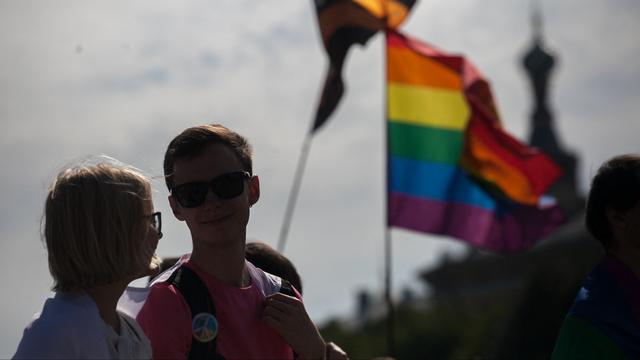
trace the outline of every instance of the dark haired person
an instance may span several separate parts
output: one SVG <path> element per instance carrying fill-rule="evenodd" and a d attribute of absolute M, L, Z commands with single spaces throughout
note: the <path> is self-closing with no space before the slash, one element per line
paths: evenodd
<path fill-rule="evenodd" d="M 165 153 L 164 168 L 166 183 L 170 193 L 169 200 L 174 216 L 189 227 L 193 249 L 190 257 L 181 257 L 169 281 L 155 282 L 137 319 L 151 342 L 154 358 L 186 359 L 195 357 L 237 359 L 292 359 L 294 352 L 301 358 L 323 358 L 326 344 L 309 318 L 299 298 L 281 293 L 282 281 L 278 277 L 264 272 L 245 260 L 246 229 L 249 219 L 250 209 L 260 198 L 259 178 L 253 174 L 250 145 L 245 138 L 221 125 L 203 125 L 186 129 L 172 140 Z M 205 292 L 212 301 L 212 311 L 193 313 L 194 301 L 180 281 L 186 278 L 181 274 L 193 274 L 185 277 L 204 284 Z M 213 351 L 215 355 L 198 355 L 203 347 L 207 353 Z"/>
<path fill-rule="evenodd" d="M 602 165 L 593 179 L 587 202 L 586 217 L 586 226 L 589 231 L 602 245 L 606 253 L 604 258 L 586 278 L 566 318 L 559 335 L 553 355 L 553 359 L 610 359 L 623 358 L 636 359 L 640 358 L 640 155 L 634 154 L 616 156 Z"/>
<path fill-rule="evenodd" d="M 303 292 L 301 279 L 293 263 L 286 257 L 265 243 L 261 242 L 251 242 L 246 244 L 245 249 L 245 256 L 247 260 L 257 267 L 269 273 L 280 277 L 280 278 L 288 280 L 294 287 L 297 290 L 302 294 Z"/>

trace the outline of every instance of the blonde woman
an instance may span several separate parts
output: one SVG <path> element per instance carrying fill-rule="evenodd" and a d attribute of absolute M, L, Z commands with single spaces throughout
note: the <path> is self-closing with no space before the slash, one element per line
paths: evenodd
<path fill-rule="evenodd" d="M 27 326 L 14 358 L 48 358 L 89 359 L 152 358 L 150 343 L 133 318 L 116 311 L 116 303 L 129 282 L 148 273 L 157 265 L 154 254 L 158 241 L 162 236 L 160 212 L 154 212 L 149 181 L 137 171 L 111 160 L 93 165 L 80 165 L 65 169 L 59 173 L 49 190 L 45 205 L 43 229 L 48 254 L 49 268 L 54 281 L 55 297 L 47 299 L 39 316 Z"/>

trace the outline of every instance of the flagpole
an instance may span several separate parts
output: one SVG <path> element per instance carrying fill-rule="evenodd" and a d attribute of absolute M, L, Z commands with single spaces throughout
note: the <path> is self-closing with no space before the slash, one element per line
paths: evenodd
<path fill-rule="evenodd" d="M 385 299 L 387 306 L 387 351 L 389 356 L 393 358 L 395 357 L 395 316 L 391 290 L 392 286 L 391 275 L 392 255 L 391 232 L 388 224 L 385 228 Z"/>
<path fill-rule="evenodd" d="M 385 256 L 385 299 L 387 307 L 387 351 L 389 356 L 395 357 L 395 325 L 394 308 L 392 298 L 392 253 L 391 232 L 388 219 L 389 211 L 388 209 L 389 205 L 389 152 L 388 122 L 387 116 L 388 114 L 387 91 L 388 77 L 387 62 L 388 56 L 387 41 L 387 35 L 385 29 L 384 52 L 384 57 L 383 61 L 385 70 L 384 97 L 383 101 L 384 107 L 383 126 L 383 130 L 385 146 L 385 172 L 384 176 L 385 180 L 384 210 L 385 232 L 384 240 Z"/>
<path fill-rule="evenodd" d="M 306 136 L 303 143 L 299 157 L 296 171 L 293 184 L 290 192 L 283 222 L 281 229 L 277 248 L 280 253 L 283 253 L 285 247 L 291 221 L 296 202 L 303 176 L 310 148 L 313 131 L 309 131 Z"/>

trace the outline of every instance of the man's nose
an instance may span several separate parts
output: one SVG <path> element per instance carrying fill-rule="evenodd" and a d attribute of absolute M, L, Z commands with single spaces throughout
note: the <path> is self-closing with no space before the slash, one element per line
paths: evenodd
<path fill-rule="evenodd" d="M 204 205 L 207 206 L 215 206 L 219 205 L 222 201 L 222 199 L 217 195 L 209 188 L 206 195 Z"/>

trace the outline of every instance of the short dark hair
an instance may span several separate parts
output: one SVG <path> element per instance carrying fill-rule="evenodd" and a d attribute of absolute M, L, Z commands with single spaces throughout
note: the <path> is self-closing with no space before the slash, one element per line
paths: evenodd
<path fill-rule="evenodd" d="M 220 124 L 211 124 L 192 127 L 185 130 L 171 141 L 166 150 L 163 165 L 166 185 L 170 191 L 175 185 L 173 181 L 174 166 L 176 159 L 183 158 L 190 158 L 198 156 L 203 152 L 208 145 L 216 143 L 222 144 L 230 148 L 238 158 L 243 166 L 243 170 L 247 171 L 252 175 L 252 148 L 246 138 Z"/>
<path fill-rule="evenodd" d="M 613 232 L 610 224 L 607 219 L 606 212 L 607 206 L 619 211 L 629 210 L 640 201 L 640 154 L 627 154 L 614 157 L 603 164 L 593 178 L 587 202 L 585 224 L 590 233 L 602 244 L 605 249 L 610 249 L 613 244 Z"/>
<path fill-rule="evenodd" d="M 245 258 L 255 266 L 269 273 L 277 276 L 290 282 L 301 295 L 302 293 L 302 285 L 300 277 L 295 267 L 291 261 L 283 255 L 265 243 L 259 242 L 252 242 L 245 245 Z"/>

